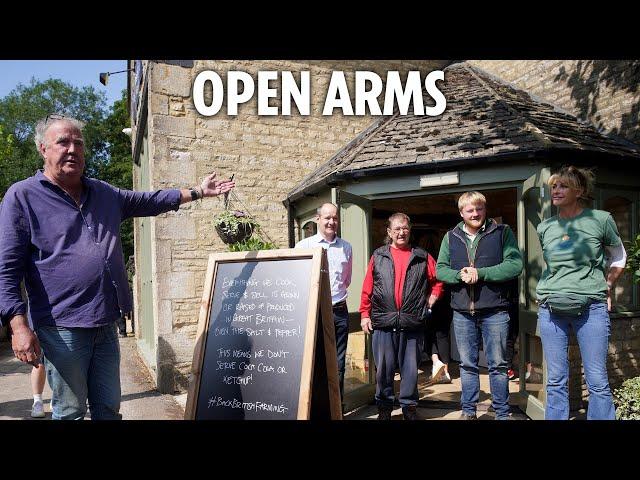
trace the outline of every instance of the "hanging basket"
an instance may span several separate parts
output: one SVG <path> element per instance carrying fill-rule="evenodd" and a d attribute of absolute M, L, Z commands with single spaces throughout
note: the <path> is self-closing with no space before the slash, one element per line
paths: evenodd
<path fill-rule="evenodd" d="M 243 241 L 249 238 L 253 233 L 254 229 L 254 225 L 246 223 L 242 223 L 238 225 L 235 229 L 231 229 L 224 223 L 215 226 L 216 231 L 222 240 L 225 244 L 230 244 Z"/>
<path fill-rule="evenodd" d="M 244 241 L 252 235 L 256 226 L 255 222 L 246 213 L 238 211 L 225 211 L 216 217 L 215 226 L 216 231 L 221 239 L 226 244 L 231 244 Z"/>

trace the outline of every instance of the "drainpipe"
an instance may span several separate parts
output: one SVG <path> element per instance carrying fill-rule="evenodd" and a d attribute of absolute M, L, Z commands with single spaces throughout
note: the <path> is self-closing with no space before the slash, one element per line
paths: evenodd
<path fill-rule="evenodd" d="M 294 248 L 295 244 L 295 234 L 293 216 L 293 209 L 291 203 L 287 198 L 283 202 L 287 210 L 287 218 L 288 236 L 288 240 L 289 248 Z"/>

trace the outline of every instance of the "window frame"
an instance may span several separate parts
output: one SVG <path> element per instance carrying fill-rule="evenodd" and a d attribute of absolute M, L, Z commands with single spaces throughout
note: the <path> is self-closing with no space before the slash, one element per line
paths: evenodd
<path fill-rule="evenodd" d="M 609 199 L 615 197 L 620 197 L 628 200 L 631 206 L 630 225 L 630 240 L 633 240 L 640 232 L 640 193 L 635 188 L 620 185 L 610 184 L 598 184 L 594 190 L 594 208 L 612 213 L 605 209 L 605 202 Z M 612 312 L 614 315 L 619 314 L 624 315 L 632 313 L 636 313 L 640 311 L 640 285 L 636 284 L 631 279 L 631 305 L 620 306 L 616 312 Z M 616 221 L 619 230 L 621 229 Z M 627 241 L 622 237 L 623 242 Z"/>

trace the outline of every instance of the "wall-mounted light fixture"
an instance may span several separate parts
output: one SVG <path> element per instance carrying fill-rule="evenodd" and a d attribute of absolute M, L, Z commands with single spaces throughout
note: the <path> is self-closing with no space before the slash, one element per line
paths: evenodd
<path fill-rule="evenodd" d="M 127 69 L 125 70 L 114 72 L 101 72 L 99 75 L 99 82 L 106 86 L 108 82 L 109 78 L 110 75 L 132 71 L 135 69 Z"/>

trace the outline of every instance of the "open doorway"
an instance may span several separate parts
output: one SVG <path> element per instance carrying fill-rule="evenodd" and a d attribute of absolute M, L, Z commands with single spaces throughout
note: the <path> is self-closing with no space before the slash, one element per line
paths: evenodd
<path fill-rule="evenodd" d="M 373 201 L 372 244 L 373 249 L 383 245 L 386 236 L 387 220 L 393 213 L 402 212 L 408 215 L 411 219 L 412 225 L 412 244 L 426 249 L 436 259 L 442 239 L 448 230 L 454 227 L 461 219 L 457 205 L 458 197 L 464 192 L 460 192 L 396 198 Z M 502 189 L 486 190 L 479 190 L 487 199 L 487 215 L 500 223 L 508 224 L 517 235 L 517 191 L 515 187 Z"/>
<path fill-rule="evenodd" d="M 412 225 L 412 245 L 423 247 L 436 261 L 442 240 L 447 232 L 462 220 L 456 203 L 463 190 L 459 192 L 376 200 L 372 202 L 372 251 L 384 244 L 388 219 L 393 213 L 402 212 L 410 217 Z M 518 200 L 516 187 L 498 189 L 478 190 L 487 198 L 487 215 L 498 223 L 509 224 L 517 239 L 517 208 Z M 459 356 L 451 324 L 452 314 L 450 306 L 450 293 L 445 286 L 445 294 L 434 306 L 432 319 L 447 326 L 450 336 L 448 357 L 455 362 L 459 362 Z M 434 338 L 434 332 L 426 336 L 424 361 L 430 365 L 431 361 L 430 354 L 435 347 L 430 346 Z M 517 303 L 510 311 L 512 323 L 517 333 L 518 317 Z M 486 358 L 481 350 L 479 366 L 487 367 Z M 512 365 L 517 365 L 515 358 Z M 513 348 L 517 351 L 517 343 Z M 515 343 L 515 337 L 510 340 Z"/>

